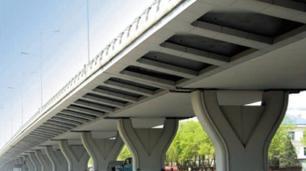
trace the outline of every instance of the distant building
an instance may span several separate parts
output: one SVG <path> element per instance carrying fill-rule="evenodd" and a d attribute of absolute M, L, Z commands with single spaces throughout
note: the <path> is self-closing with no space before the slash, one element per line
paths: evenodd
<path fill-rule="evenodd" d="M 303 143 L 304 131 L 306 131 L 306 120 L 301 118 L 291 118 L 291 117 L 285 119 L 284 124 L 286 124 L 290 125 L 288 133 L 288 137 L 289 136 L 297 154 L 297 159 L 301 162 L 303 170 L 304 171 L 306 171 L 306 145 Z"/>
<path fill-rule="evenodd" d="M 300 160 L 306 160 L 306 147 L 303 142 L 304 130 L 306 129 L 306 125 L 293 125 L 288 132 L 288 136 L 290 137 L 292 143 L 295 148 L 297 154 L 297 158 Z"/>

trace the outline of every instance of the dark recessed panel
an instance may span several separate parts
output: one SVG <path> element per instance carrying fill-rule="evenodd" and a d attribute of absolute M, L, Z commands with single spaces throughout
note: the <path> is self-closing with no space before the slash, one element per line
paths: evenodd
<path fill-rule="evenodd" d="M 300 3 L 305 3 L 306 5 L 306 0 L 292 0 Z"/>
<path fill-rule="evenodd" d="M 280 6 L 287 8 L 291 8 L 295 10 L 304 11 L 305 13 L 306 9 L 306 0 L 257 0 L 260 1 L 268 3 L 275 5 Z"/>
<path fill-rule="evenodd" d="M 248 49 L 250 48 L 246 47 L 226 42 L 208 38 L 206 37 L 199 36 L 193 35 L 175 35 L 166 41 L 168 42 L 187 47 L 205 51 L 229 57 L 231 57 Z"/>
<path fill-rule="evenodd" d="M 133 86 L 145 89 L 152 91 L 157 91 L 158 89 L 158 88 L 151 86 L 150 86 L 143 84 L 138 83 L 127 80 L 119 79 L 121 78 L 115 78 L 113 77 L 108 80 L 124 84 Z"/>
<path fill-rule="evenodd" d="M 177 76 L 164 73 L 148 69 L 134 66 L 130 66 L 125 69 L 127 71 L 129 71 L 141 74 L 150 76 L 155 77 L 161 79 L 173 81 L 177 81 L 183 79 L 183 77 L 181 77 Z"/>
<path fill-rule="evenodd" d="M 136 98 L 139 98 L 143 96 L 137 94 L 121 90 L 117 89 L 104 86 L 99 86 L 95 89 L 97 90 L 101 90 L 105 91 L 112 92 L 128 96 Z"/>
<path fill-rule="evenodd" d="M 103 96 L 94 94 L 92 93 L 87 93 L 89 94 L 85 94 L 87 95 L 83 97 L 90 99 L 92 97 L 96 99 L 100 99 L 103 100 L 103 99 L 111 101 L 120 103 L 127 104 L 127 102 L 125 101 L 116 99 Z"/>
<path fill-rule="evenodd" d="M 274 38 L 285 33 L 290 31 L 303 25 L 303 24 L 288 20 L 267 15 L 252 12 L 240 11 L 217 11 L 213 12 L 209 12 L 200 18 L 198 20 L 227 27 L 243 31 L 260 35 L 272 38 Z"/>
<path fill-rule="evenodd" d="M 114 109 L 116 108 L 108 105 L 106 105 L 94 102 L 89 102 L 85 100 L 79 100 L 81 99 L 75 101 L 76 106 L 77 105 L 79 105 L 86 108 L 93 108 L 101 110 L 100 109 L 100 108 L 103 109 L 104 107 L 107 108 Z"/>
<path fill-rule="evenodd" d="M 163 53 L 157 52 L 150 52 L 143 56 L 144 59 L 148 59 L 167 64 L 179 67 L 188 69 L 193 70 L 198 72 L 212 65 L 204 63 L 203 63 L 187 59 L 171 55 Z"/>

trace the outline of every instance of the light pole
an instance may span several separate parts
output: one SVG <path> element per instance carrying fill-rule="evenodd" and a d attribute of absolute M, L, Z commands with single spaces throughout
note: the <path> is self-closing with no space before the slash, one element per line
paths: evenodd
<path fill-rule="evenodd" d="M 43 86 L 43 55 L 44 57 L 43 51 L 44 45 L 43 47 L 44 39 L 44 35 L 47 33 L 58 33 L 61 31 L 58 29 L 54 29 L 56 30 L 46 31 L 41 31 L 39 37 L 40 35 L 39 40 L 39 72 L 40 89 L 40 109 L 39 107 L 40 112 L 41 112 L 43 104 L 43 97 L 44 93 Z M 25 56 L 29 56 L 32 54 L 23 50 L 20 54 Z"/>
<path fill-rule="evenodd" d="M 41 31 L 40 34 L 40 44 L 39 59 L 40 65 L 39 63 L 40 69 L 40 92 L 41 90 L 40 95 L 40 102 L 41 102 L 40 106 L 40 110 L 42 110 L 43 102 L 43 92 L 44 94 L 43 87 L 43 55 L 44 57 L 43 51 L 44 45 L 43 47 L 44 39 L 44 34 L 49 32 L 50 33 L 58 33 L 61 31 L 57 29 L 56 30 L 46 31 Z"/>
<path fill-rule="evenodd" d="M 90 24 L 89 9 L 89 0 L 86 0 L 86 15 L 87 31 L 87 52 L 88 64 L 90 61 Z"/>
<path fill-rule="evenodd" d="M 19 90 L 21 92 L 18 92 L 20 93 L 16 92 L 17 91 L 15 87 L 10 86 L 7 88 L 11 90 L 12 91 L 16 91 L 14 92 L 16 93 L 19 95 L 20 105 L 21 119 L 21 126 L 23 125 L 24 121 L 24 111 L 23 96 L 23 91 L 21 86 Z"/>
<path fill-rule="evenodd" d="M 14 120 L 14 116 L 13 118 L 14 115 L 12 114 L 10 118 L 10 128 L 11 126 L 10 133 L 11 135 L 9 136 L 13 136 L 13 131 L 14 127 L 13 129 L 14 125 L 14 122 L 13 124 Z M 9 90 L 12 91 L 16 88 L 10 86 L 6 88 Z"/>

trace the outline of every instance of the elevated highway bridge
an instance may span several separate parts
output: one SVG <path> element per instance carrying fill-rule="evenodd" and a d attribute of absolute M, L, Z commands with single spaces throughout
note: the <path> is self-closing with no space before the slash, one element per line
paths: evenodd
<path fill-rule="evenodd" d="M 19 168 L 23 171 L 79 171 L 86 169 L 89 156 L 93 157 L 95 170 L 108 170 L 110 161 L 115 160 L 124 142 L 133 152 L 133 170 L 161 170 L 165 153 L 177 129 L 177 120 L 197 116 L 214 143 L 216 150 L 217 170 L 222 171 L 258 171 L 267 169 L 267 148 L 285 113 L 289 93 L 296 93 L 306 88 L 306 25 L 306 1 L 302 0 L 158 0 L 151 6 L 105 48 L 36 113 L 0 151 L 0 159 L 1 171 L 11 171 L 15 168 Z M 262 102 L 257 106 L 247 106 L 254 102 Z M 163 128 L 157 128 L 161 124 Z"/>

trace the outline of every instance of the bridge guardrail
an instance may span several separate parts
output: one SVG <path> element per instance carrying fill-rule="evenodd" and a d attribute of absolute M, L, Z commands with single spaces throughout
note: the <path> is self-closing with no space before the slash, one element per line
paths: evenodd
<path fill-rule="evenodd" d="M 79 85 L 83 82 L 89 77 L 105 65 L 121 51 L 125 48 L 138 37 L 178 5 L 183 2 L 189 0 L 156 0 L 153 4 L 144 11 L 140 16 L 136 18 L 132 24 L 131 24 L 105 47 L 101 52 L 92 59 L 91 59 L 89 63 L 85 64 L 81 71 L 80 71 L 62 88 L 43 105 L 17 132 L 0 151 L 0 157 L 8 150 L 12 147 L 12 144 L 16 143 L 23 132 L 29 128 L 33 122 L 41 117 L 51 108 Z"/>

